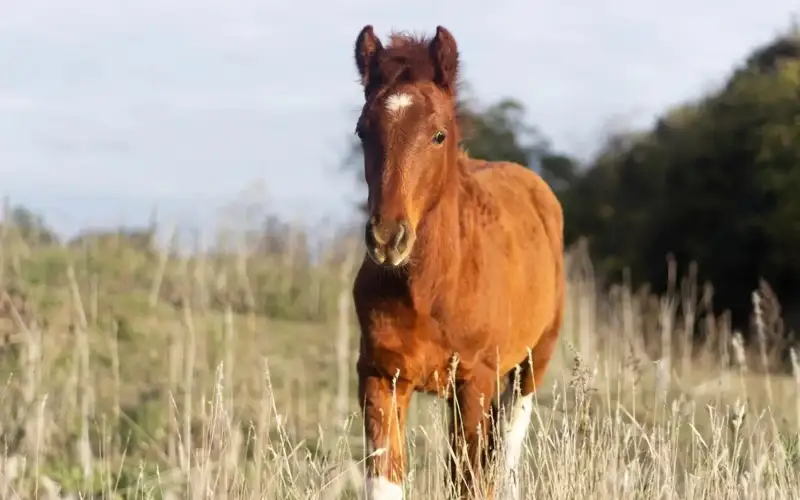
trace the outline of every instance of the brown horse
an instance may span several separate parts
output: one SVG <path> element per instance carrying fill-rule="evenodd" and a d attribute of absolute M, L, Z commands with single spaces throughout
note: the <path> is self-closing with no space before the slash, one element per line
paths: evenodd
<path fill-rule="evenodd" d="M 355 58 L 366 98 L 356 129 L 363 146 L 369 215 L 365 233 L 367 253 L 355 280 L 353 294 L 361 332 L 360 354 L 357 364 L 360 401 L 370 453 L 367 462 L 367 498 L 375 500 L 402 499 L 405 472 L 404 431 L 408 405 L 414 390 L 446 396 L 458 408 L 451 417 L 452 452 L 464 456 L 450 463 L 455 486 L 463 496 L 473 495 L 489 476 L 484 471 L 494 455 L 493 422 L 497 415 L 504 440 L 502 496 L 517 498 L 519 489 L 515 477 L 532 411 L 534 393 L 553 354 L 561 326 L 564 303 L 563 248 L 563 219 L 561 205 L 550 188 L 535 172 L 514 163 L 476 161 L 459 149 L 460 130 L 455 102 L 459 60 L 456 42 L 450 32 L 439 25 L 432 40 L 394 34 L 385 48 L 368 24 L 360 31 L 355 44 Z M 498 405 L 493 402 L 504 380 L 506 384 Z M 487 485 L 484 494 L 493 496 L 494 486 Z M 454 383 L 452 392 L 447 391 L 448 379 Z"/>

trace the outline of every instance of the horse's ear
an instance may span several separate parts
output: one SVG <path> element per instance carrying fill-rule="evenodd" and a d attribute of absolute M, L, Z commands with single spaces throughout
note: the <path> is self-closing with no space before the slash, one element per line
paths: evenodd
<path fill-rule="evenodd" d="M 366 88 L 370 81 L 375 75 L 370 73 L 374 71 L 376 60 L 383 48 L 381 43 L 374 33 L 372 25 L 366 25 L 360 32 L 356 40 L 355 47 L 355 61 L 363 84 Z"/>
<path fill-rule="evenodd" d="M 456 42 L 453 36 L 447 29 L 442 26 L 437 26 L 435 36 L 429 46 L 430 55 L 433 61 L 436 71 L 435 80 L 436 84 L 448 91 L 453 91 L 456 87 L 458 68 L 458 50 Z"/>

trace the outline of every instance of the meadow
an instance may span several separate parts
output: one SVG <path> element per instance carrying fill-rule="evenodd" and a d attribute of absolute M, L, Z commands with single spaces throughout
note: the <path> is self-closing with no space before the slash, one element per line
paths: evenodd
<path fill-rule="evenodd" d="M 286 226 L 240 237 L 230 234 L 214 234 L 218 250 L 212 253 L 197 239 L 195 251 L 177 252 L 154 244 L 151 230 L 89 233 L 66 244 L 42 244 L 6 222 L 0 229 L 0 431 L 0 499 L 117 498 L 346 499 L 360 496 L 364 447 L 355 395 L 354 367 L 358 339 L 349 287 L 361 255 L 360 241 L 333 235 L 313 257 L 303 231 Z M 673 277 L 674 286 L 661 297 L 619 283 L 602 293 L 584 245 L 568 249 L 568 310 L 558 352 L 537 395 L 536 410 L 525 447 L 522 483 L 525 498 L 716 499 L 800 498 L 800 364 L 780 320 L 780 305 L 765 283 L 753 293 L 754 333 L 747 338 L 730 328 L 727 318 L 709 313 L 714 290 L 689 275 Z M 415 395 L 407 440 L 412 470 L 407 485 L 408 499 L 447 499 L 445 402 Z"/>

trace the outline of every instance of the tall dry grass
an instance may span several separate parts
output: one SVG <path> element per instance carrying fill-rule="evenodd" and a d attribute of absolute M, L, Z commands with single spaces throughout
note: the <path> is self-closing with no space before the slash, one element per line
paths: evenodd
<path fill-rule="evenodd" d="M 0 460 L 0 498 L 357 498 L 360 493 L 364 448 L 355 399 L 353 368 L 357 342 L 348 291 L 358 258 L 358 244 L 337 236 L 329 242 L 323 259 L 310 259 L 302 231 L 226 242 L 225 252 L 210 253 L 200 245 L 189 255 L 132 242 L 129 234 L 95 236 L 61 247 L 31 245 L 5 223 L 0 234 L 2 373 L 6 382 L 0 390 L 0 432 L 3 448 Z M 569 252 L 568 309 L 559 349 L 537 398 L 538 403 L 525 448 L 521 479 L 525 498 L 800 498 L 798 426 L 800 422 L 800 364 L 782 329 L 779 304 L 766 285 L 753 294 L 756 334 L 749 343 L 710 310 L 711 289 L 697 286 L 692 275 L 678 279 L 663 298 L 622 285 L 600 294 L 585 247 Z M 447 498 L 446 403 L 420 395 L 413 402 L 408 435 L 411 469 L 406 486 L 410 498 Z M 789 357 L 794 376 L 778 374 L 784 355 Z"/>

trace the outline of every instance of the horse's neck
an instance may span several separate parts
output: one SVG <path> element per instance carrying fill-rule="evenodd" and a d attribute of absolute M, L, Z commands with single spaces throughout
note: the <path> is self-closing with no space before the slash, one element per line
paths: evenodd
<path fill-rule="evenodd" d="M 448 301 L 452 301 L 457 294 L 453 292 L 457 289 L 463 253 L 470 244 L 470 235 L 466 234 L 462 218 L 470 208 L 464 199 L 464 191 L 461 183 L 465 181 L 459 174 L 458 179 L 445 194 L 436 207 L 426 214 L 424 225 L 421 229 L 417 244 L 418 248 L 409 273 L 411 293 L 416 304 L 428 306 L 434 309 L 448 305 Z"/>

